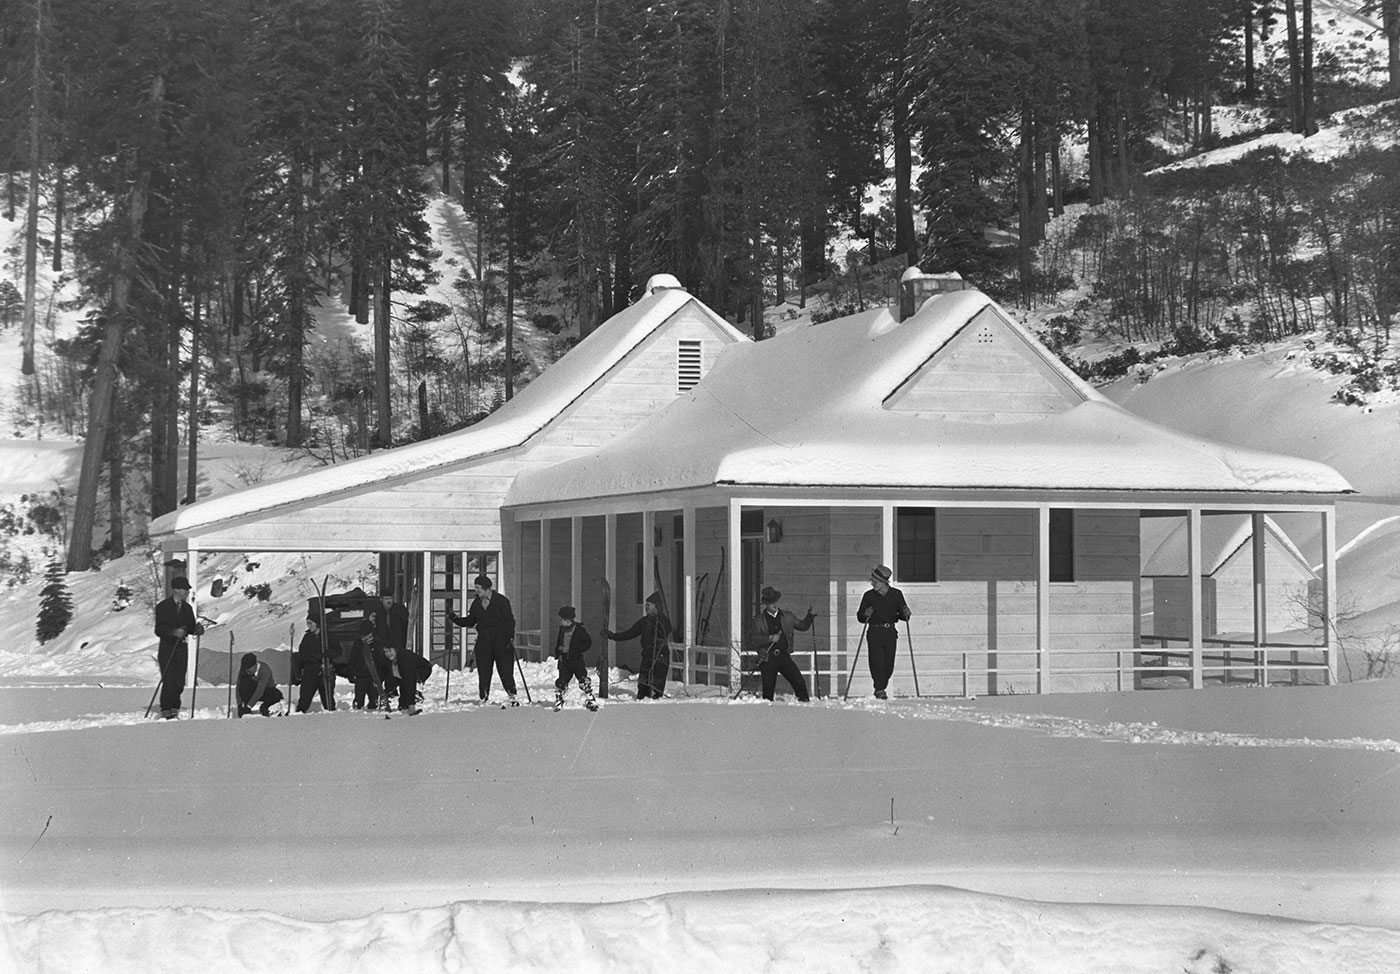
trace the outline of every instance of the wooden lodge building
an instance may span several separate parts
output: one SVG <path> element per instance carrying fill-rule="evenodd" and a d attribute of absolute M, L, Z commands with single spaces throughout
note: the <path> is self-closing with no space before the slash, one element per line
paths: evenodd
<path fill-rule="evenodd" d="M 476 573 L 492 575 L 515 605 L 522 655 L 537 659 L 560 605 L 572 603 L 595 634 L 605 610 L 618 629 L 640 615 L 646 594 L 660 589 L 677 624 L 673 675 L 689 684 L 735 686 L 753 660 L 736 649 L 765 584 L 799 615 L 811 604 L 819 617 L 810 636 L 799 634 L 795 657 L 821 693 L 869 693 L 856 608 L 875 564 L 889 564 L 914 613 L 901 642 L 892 692 L 964 694 L 1132 688 L 1168 675 L 1193 688 L 1234 677 L 1321 682 L 1336 679 L 1330 629 L 1322 625 L 1307 644 L 1270 645 L 1266 516 L 1302 512 L 1322 519 L 1321 612 L 1335 605 L 1335 503 L 1350 485 L 1325 464 L 1204 441 L 1137 418 L 1087 385 L 990 299 L 974 289 L 935 295 L 906 317 L 885 307 L 752 342 L 662 274 L 638 303 L 614 316 L 488 418 L 464 430 L 201 502 L 160 518 L 152 527 L 169 557 L 185 558 L 193 577 L 199 553 L 221 551 L 374 551 L 380 554 L 380 589 L 401 599 L 426 582 L 430 597 L 421 600 L 420 649 L 457 666 L 467 656 L 445 614 L 461 609 Z M 1202 537 L 1223 516 L 1252 524 L 1250 651 L 1225 654 L 1207 644 Z M 1143 630 L 1143 523 L 1176 518 L 1184 538 L 1184 628 L 1167 641 Z M 636 645 L 606 643 L 622 660 Z"/>

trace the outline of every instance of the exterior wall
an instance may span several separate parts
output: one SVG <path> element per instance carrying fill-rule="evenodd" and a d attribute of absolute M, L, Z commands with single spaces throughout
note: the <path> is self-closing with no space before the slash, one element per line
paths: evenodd
<path fill-rule="evenodd" d="M 964 422 L 1017 422 L 1033 416 L 1062 412 L 1083 401 L 1082 396 L 1057 374 L 1021 336 L 1008 327 L 994 310 L 987 309 L 980 313 L 888 400 L 887 409 Z"/>

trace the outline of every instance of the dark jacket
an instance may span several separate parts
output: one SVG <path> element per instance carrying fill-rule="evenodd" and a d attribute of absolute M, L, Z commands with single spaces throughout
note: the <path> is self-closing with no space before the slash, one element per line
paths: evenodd
<path fill-rule="evenodd" d="M 857 621 L 875 626 L 891 626 L 902 620 L 908 620 L 911 614 L 901 590 L 890 586 L 882 596 L 873 586 L 865 592 L 857 611 Z"/>
<path fill-rule="evenodd" d="M 654 654 L 660 650 L 669 653 L 668 638 L 672 631 L 672 624 L 665 614 L 659 611 L 654 615 L 643 615 L 626 630 L 615 632 L 605 628 L 601 631 L 604 637 L 617 641 L 623 641 L 640 636 L 640 644 L 645 654 Z"/>
<path fill-rule="evenodd" d="M 564 655 L 571 659 L 581 658 L 592 646 L 592 637 L 581 624 L 575 623 L 569 635 L 567 649 Z M 551 654 L 557 657 L 561 656 L 559 649 L 560 640 L 564 634 L 564 627 L 560 626 L 551 649 Z"/>
<path fill-rule="evenodd" d="M 205 629 L 198 622 L 191 605 L 187 602 L 179 603 L 171 596 L 157 604 L 155 612 L 155 621 L 154 632 L 160 639 L 161 649 L 171 649 L 186 640 L 177 634 L 177 630 L 183 629 L 187 635 L 202 635 Z"/>
<path fill-rule="evenodd" d="M 794 649 L 794 631 L 805 631 L 810 629 L 816 614 L 809 612 L 801 621 L 791 612 L 785 609 L 779 609 L 778 616 L 780 629 L 786 642 L 788 653 Z M 751 650 L 758 653 L 761 661 L 766 661 L 770 654 L 770 635 L 766 612 L 760 612 L 751 624 L 750 631 Z"/>
<path fill-rule="evenodd" d="M 397 649 L 395 661 L 390 661 L 382 648 L 375 648 L 374 659 L 381 683 L 394 677 L 393 670 L 397 662 L 401 678 L 405 673 L 411 677 L 415 684 L 421 684 L 431 676 L 434 664 L 420 654 L 406 649 Z"/>
<path fill-rule="evenodd" d="M 399 602 L 392 602 L 387 610 L 386 645 L 390 645 L 397 649 L 405 649 L 407 645 L 407 640 L 409 625 L 409 615 L 407 607 Z"/>
<path fill-rule="evenodd" d="M 502 594 L 496 593 L 491 597 L 489 605 L 484 605 L 480 597 L 473 598 L 466 615 L 460 616 L 454 614 L 448 617 L 458 626 L 476 628 L 478 643 L 484 642 L 493 648 L 511 645 L 514 641 L 516 622 L 509 600 Z"/>
<path fill-rule="evenodd" d="M 374 639 L 370 636 L 357 637 L 352 645 L 348 665 L 350 678 L 355 681 L 368 680 L 377 686 L 381 683 L 375 657 L 377 650 Z"/>

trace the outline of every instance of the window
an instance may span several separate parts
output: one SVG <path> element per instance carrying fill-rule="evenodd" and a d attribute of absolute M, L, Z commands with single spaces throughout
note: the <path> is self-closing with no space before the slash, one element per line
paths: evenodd
<path fill-rule="evenodd" d="M 637 542 L 635 551 L 634 577 L 635 581 L 634 602 L 639 605 L 643 604 L 646 596 L 645 587 L 646 573 L 645 550 L 645 542 Z"/>
<path fill-rule="evenodd" d="M 1051 509 L 1049 513 L 1049 582 L 1071 582 L 1075 581 L 1074 568 L 1074 526 L 1073 511 L 1068 509 Z"/>
<path fill-rule="evenodd" d="M 932 508 L 897 508 L 896 513 L 896 576 L 900 582 L 937 582 L 936 561 L 936 511 Z"/>
<path fill-rule="evenodd" d="M 740 520 L 740 532 L 742 537 L 762 537 L 764 533 L 764 509 L 741 509 Z"/>
<path fill-rule="evenodd" d="M 677 386 L 678 394 L 683 394 L 696 386 L 700 381 L 702 369 L 702 355 L 701 342 L 697 340 L 679 340 L 677 348 Z"/>
<path fill-rule="evenodd" d="M 499 553 L 495 551 L 475 551 L 467 553 L 467 560 L 464 572 L 464 579 L 468 586 L 473 584 L 477 575 L 485 575 L 492 580 L 493 589 L 499 590 L 500 581 L 499 576 Z"/>

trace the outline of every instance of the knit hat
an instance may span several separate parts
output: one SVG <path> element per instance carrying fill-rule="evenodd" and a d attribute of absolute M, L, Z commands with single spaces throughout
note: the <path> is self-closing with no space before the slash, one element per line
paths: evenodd
<path fill-rule="evenodd" d="M 558 616 L 562 619 L 573 621 L 576 617 L 576 609 L 572 606 L 567 605 L 562 607 L 558 611 Z"/>
<path fill-rule="evenodd" d="M 188 580 L 185 576 L 176 576 L 171 583 L 171 589 L 180 589 L 188 591 L 192 588 Z"/>
<path fill-rule="evenodd" d="M 645 598 L 645 602 L 655 605 L 659 608 L 661 604 L 661 597 L 659 592 L 653 592 Z"/>
<path fill-rule="evenodd" d="M 760 599 L 763 604 L 771 604 L 777 602 L 781 597 L 781 593 L 770 586 L 765 586 L 760 593 Z"/>
<path fill-rule="evenodd" d="M 253 652 L 247 652 L 241 658 L 240 669 L 246 670 L 252 667 L 258 662 L 257 657 Z"/>
<path fill-rule="evenodd" d="M 473 584 L 476 587 L 487 589 L 491 589 L 493 586 L 491 579 L 487 576 L 483 574 L 479 574 L 474 580 Z"/>
<path fill-rule="evenodd" d="M 871 578 L 888 584 L 892 577 L 892 570 L 888 567 L 884 565 L 878 565 L 872 571 Z"/>

